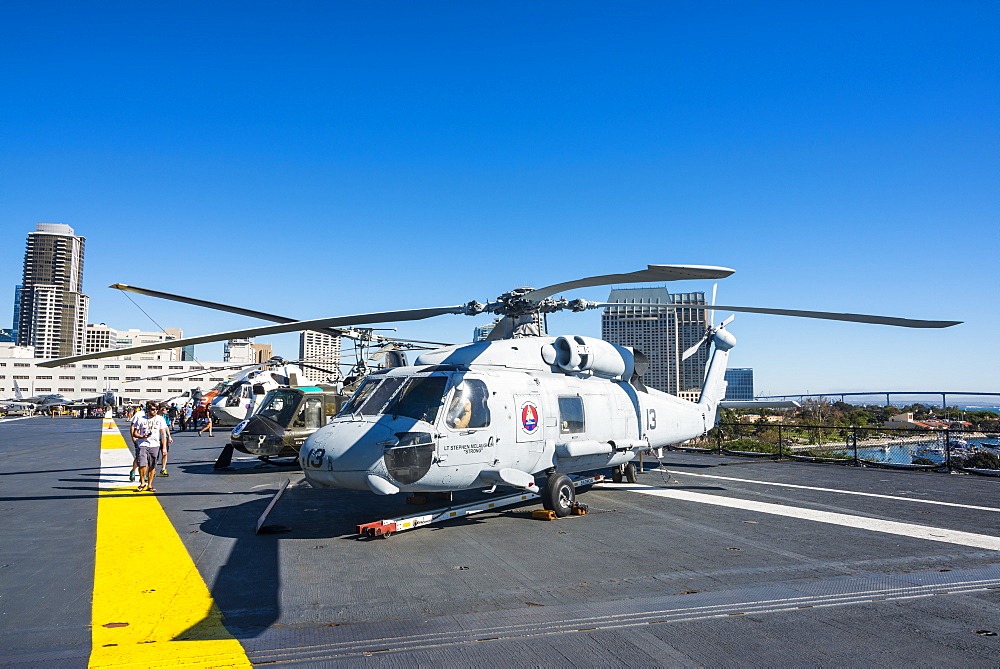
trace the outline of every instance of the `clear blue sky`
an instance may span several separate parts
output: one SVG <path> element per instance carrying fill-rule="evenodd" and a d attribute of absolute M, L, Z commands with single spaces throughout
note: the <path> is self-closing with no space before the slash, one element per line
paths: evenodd
<path fill-rule="evenodd" d="M 20 277 L 24 238 L 37 221 L 67 223 L 87 238 L 85 289 L 91 296 L 91 320 L 122 328 L 153 325 L 109 283 L 120 282 L 254 307 L 304 318 L 491 299 L 505 290 L 666 263 L 725 265 L 738 271 L 719 286 L 721 303 L 965 320 L 951 331 L 921 331 L 740 314 L 730 328 L 739 339 L 730 364 L 756 368 L 757 390 L 772 393 L 892 389 L 1000 391 L 998 120 L 1000 4 L 993 2 L 722 3 L 466 2 L 153 2 L 49 3 L 0 3 L 0 233 L 0 291 L 9 296 Z M 193 335 L 251 326 L 252 320 L 137 297 L 158 322 Z M 400 333 L 418 338 L 465 342 L 480 319 L 446 316 L 400 327 Z M 599 315 L 595 312 L 551 318 L 553 332 L 600 335 Z M 297 338 L 274 337 L 277 352 L 295 356 Z M 574 295 L 603 301 L 608 290 L 596 287 Z M 221 358 L 220 345 L 199 347 L 200 358 Z M 676 283 L 673 290 L 711 290 L 710 284 Z"/>

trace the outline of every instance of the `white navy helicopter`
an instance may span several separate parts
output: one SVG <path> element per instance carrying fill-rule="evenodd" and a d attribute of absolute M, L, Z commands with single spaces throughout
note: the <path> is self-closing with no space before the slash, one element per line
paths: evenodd
<path fill-rule="evenodd" d="M 640 453 L 697 438 L 713 427 L 726 385 L 724 374 L 729 353 L 737 341 L 726 328 L 732 318 L 708 330 L 700 342 L 685 353 L 689 355 L 706 342 L 713 346 L 699 402 L 692 402 L 646 387 L 641 380 L 647 364 L 641 351 L 582 336 L 550 336 L 540 332 L 536 315 L 565 310 L 580 311 L 618 305 L 551 297 L 556 294 L 584 287 L 625 283 L 724 278 L 735 271 L 721 266 L 653 265 L 635 272 L 591 277 L 540 288 L 518 288 L 490 302 L 364 314 L 294 322 L 172 341 L 171 347 L 300 330 L 426 319 L 440 315 L 493 313 L 503 317 L 485 342 L 445 347 L 422 353 L 411 366 L 383 370 L 370 374 L 334 419 L 307 439 L 298 455 L 307 480 L 314 486 L 366 490 L 379 494 L 447 492 L 499 484 L 540 493 L 544 506 L 560 517 L 569 514 L 575 501 L 575 489 L 567 474 L 612 467 L 618 476 L 635 477 L 633 461 Z M 870 315 L 715 305 L 715 309 L 922 328 L 950 327 L 956 321 L 927 321 Z M 151 345 L 49 361 L 40 364 L 51 367 L 90 358 L 154 350 L 161 345 Z M 544 487 L 535 483 L 538 475 L 546 476 Z"/>

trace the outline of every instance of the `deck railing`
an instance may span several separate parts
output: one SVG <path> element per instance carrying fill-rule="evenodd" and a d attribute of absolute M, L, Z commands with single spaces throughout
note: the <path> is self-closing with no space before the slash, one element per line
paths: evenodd
<path fill-rule="evenodd" d="M 835 463 L 857 466 L 972 473 L 1000 476 L 1000 435 L 959 429 L 938 430 L 822 425 L 802 425 L 758 422 L 754 423 L 721 423 L 704 437 L 675 447 L 679 450 L 798 461 Z"/>

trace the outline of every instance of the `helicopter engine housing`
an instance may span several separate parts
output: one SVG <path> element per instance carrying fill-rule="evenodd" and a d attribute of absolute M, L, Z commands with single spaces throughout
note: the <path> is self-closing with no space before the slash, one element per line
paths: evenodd
<path fill-rule="evenodd" d="M 553 342 L 542 347 L 541 352 L 544 362 L 555 367 L 568 374 L 589 372 L 595 376 L 612 380 L 627 380 L 632 376 L 635 366 L 633 353 L 629 349 L 598 339 L 574 335 L 557 337 Z"/>

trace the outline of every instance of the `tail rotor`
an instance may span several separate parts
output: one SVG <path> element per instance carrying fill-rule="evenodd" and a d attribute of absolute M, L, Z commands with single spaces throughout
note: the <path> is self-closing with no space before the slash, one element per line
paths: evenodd
<path fill-rule="evenodd" d="M 714 308 L 716 301 L 716 297 L 718 284 L 713 284 L 711 303 L 711 308 L 707 312 L 708 328 L 699 341 L 684 351 L 681 357 L 681 361 L 685 361 L 696 353 L 704 343 L 713 341 L 717 333 L 724 328 L 735 319 L 735 314 L 731 315 L 727 318 L 716 328 L 714 324 Z"/>

